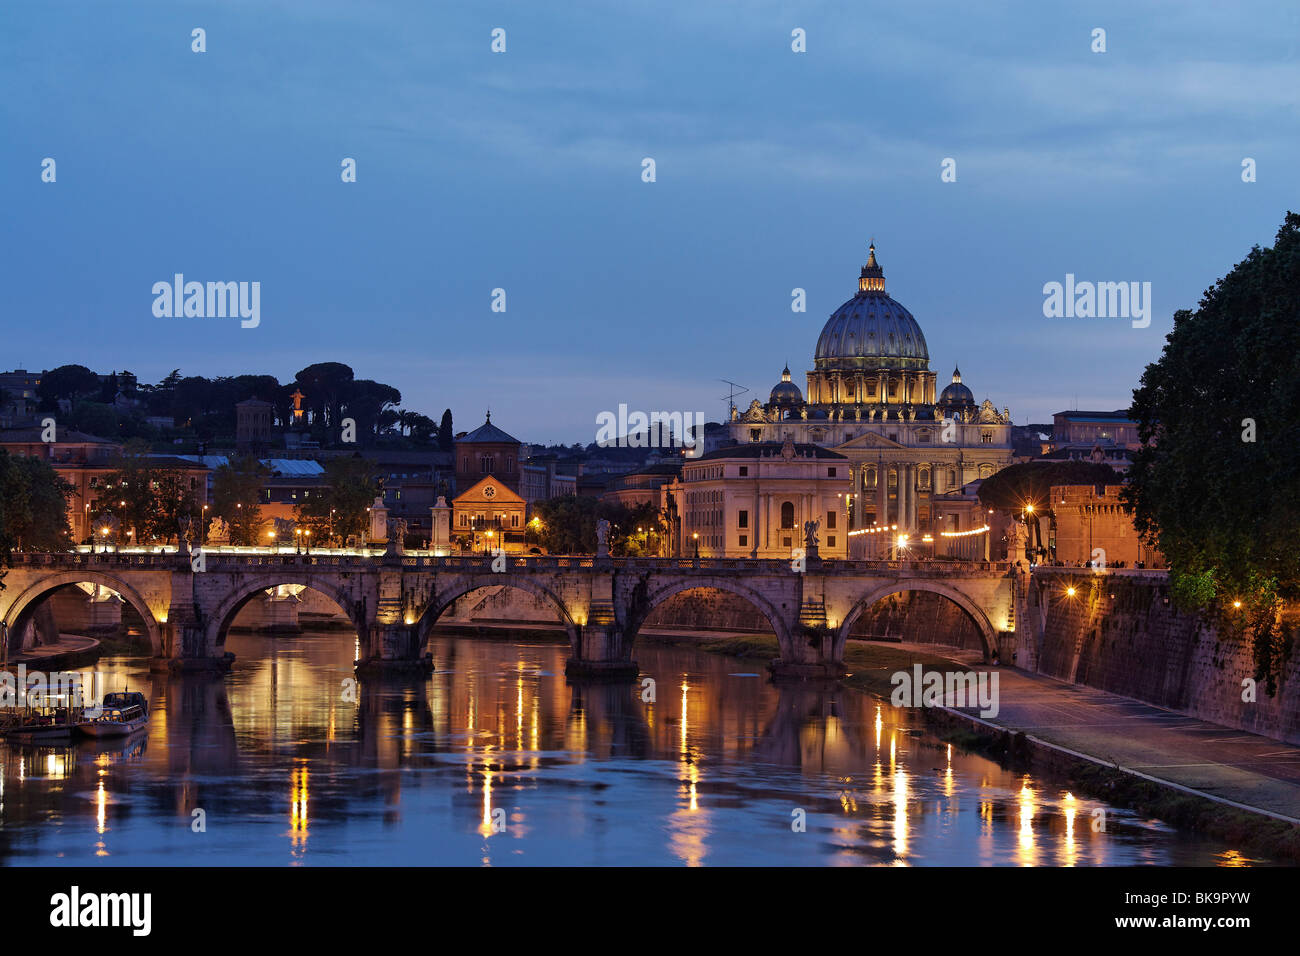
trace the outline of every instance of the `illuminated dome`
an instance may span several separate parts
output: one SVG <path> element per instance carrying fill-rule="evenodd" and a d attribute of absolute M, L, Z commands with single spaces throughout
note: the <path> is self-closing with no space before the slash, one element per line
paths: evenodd
<path fill-rule="evenodd" d="M 928 370 L 928 349 L 921 328 L 908 310 L 886 294 L 882 269 L 877 262 L 873 243 L 870 247 L 868 261 L 861 270 L 858 294 L 838 308 L 827 321 L 818 340 L 815 355 L 815 367 L 819 370 L 893 369 L 912 370 Z"/>
<path fill-rule="evenodd" d="M 974 408 L 976 404 L 971 390 L 962 383 L 960 369 L 955 367 L 952 382 L 941 392 L 937 405 L 941 408 Z"/>
<path fill-rule="evenodd" d="M 803 405 L 803 396 L 798 386 L 791 381 L 791 374 L 787 364 L 783 371 L 781 380 L 770 392 L 769 405 L 785 407 Z"/>

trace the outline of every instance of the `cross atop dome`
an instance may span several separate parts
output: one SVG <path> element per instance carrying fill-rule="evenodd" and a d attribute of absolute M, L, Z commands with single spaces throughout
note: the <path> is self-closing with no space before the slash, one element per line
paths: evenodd
<path fill-rule="evenodd" d="M 885 289 L 883 271 L 875 257 L 874 238 L 869 246 L 869 255 L 867 263 L 863 266 L 860 274 L 859 293 L 867 292 L 884 293 Z"/>

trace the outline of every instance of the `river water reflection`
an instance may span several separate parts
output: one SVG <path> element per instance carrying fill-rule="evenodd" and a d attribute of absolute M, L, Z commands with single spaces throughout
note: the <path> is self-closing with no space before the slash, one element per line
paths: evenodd
<path fill-rule="evenodd" d="M 636 652 L 644 676 L 655 679 L 656 702 L 643 702 L 641 686 L 570 686 L 563 677 L 565 646 L 442 636 L 431 642 L 438 670 L 427 680 L 363 683 L 349 694 L 355 643 L 337 632 L 289 638 L 231 636 L 237 666 L 224 680 L 149 675 L 145 660 L 105 659 L 110 688 L 146 690 L 154 711 L 147 734 L 129 744 L 21 748 L 0 744 L 0 862 L 7 864 L 357 864 L 1070 865 L 1081 864 L 1232 865 L 1247 862 L 1232 849 L 1067 793 L 1055 782 L 1014 774 L 936 740 L 913 716 L 851 690 L 820 692 L 772 687 L 754 663 L 643 643 Z"/>

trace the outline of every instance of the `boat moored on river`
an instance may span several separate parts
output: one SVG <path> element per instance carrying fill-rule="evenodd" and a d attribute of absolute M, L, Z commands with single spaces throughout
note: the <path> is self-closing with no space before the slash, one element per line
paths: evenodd
<path fill-rule="evenodd" d="M 98 738 L 129 736 L 146 727 L 148 722 L 148 702 L 142 693 L 126 691 L 106 694 L 103 700 L 102 711 L 99 716 L 81 721 L 76 727 L 81 735 Z"/>

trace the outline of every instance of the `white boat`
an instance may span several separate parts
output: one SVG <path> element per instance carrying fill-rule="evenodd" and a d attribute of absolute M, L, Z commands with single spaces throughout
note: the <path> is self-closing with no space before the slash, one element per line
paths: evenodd
<path fill-rule="evenodd" d="M 98 738 L 128 736 L 144 728 L 148 722 L 148 703 L 143 694 L 136 692 L 119 692 L 105 695 L 101 714 L 95 718 L 81 721 L 77 726 L 78 732 L 86 736 Z"/>

